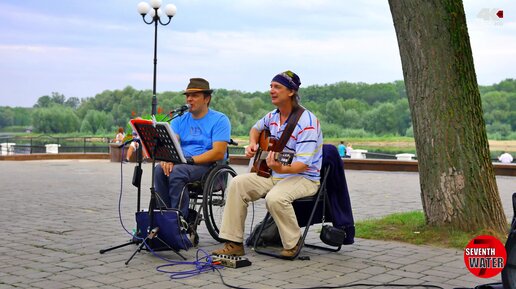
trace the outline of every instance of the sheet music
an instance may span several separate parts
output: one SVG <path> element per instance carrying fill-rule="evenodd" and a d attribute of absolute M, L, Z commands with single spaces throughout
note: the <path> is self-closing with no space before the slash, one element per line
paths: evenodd
<path fill-rule="evenodd" d="M 155 124 L 158 125 L 164 125 L 171 138 L 173 142 L 179 156 L 182 162 L 185 163 L 187 162 L 185 157 L 184 156 L 181 146 L 176 134 L 171 127 L 168 122 L 159 122 Z"/>
<path fill-rule="evenodd" d="M 186 161 L 179 140 L 167 122 L 161 122 L 155 123 L 151 120 L 134 119 L 129 122 L 135 131 L 137 131 L 141 139 L 145 153 L 156 160 L 173 162 L 176 163 L 186 163 Z M 158 144 L 156 148 L 156 144 Z"/>

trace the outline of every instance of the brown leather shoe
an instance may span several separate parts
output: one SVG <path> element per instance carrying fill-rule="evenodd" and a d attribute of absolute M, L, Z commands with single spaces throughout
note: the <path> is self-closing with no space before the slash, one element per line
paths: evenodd
<path fill-rule="evenodd" d="M 237 256 L 241 256 L 245 255 L 245 252 L 243 244 L 239 244 L 234 242 L 226 242 L 223 248 L 216 250 L 211 253 L 214 255 L 222 255 Z"/>
<path fill-rule="evenodd" d="M 281 256 L 285 257 L 290 258 L 294 257 L 298 249 L 299 245 L 299 243 L 292 248 L 290 249 L 285 249 L 284 247 L 280 253 Z"/>

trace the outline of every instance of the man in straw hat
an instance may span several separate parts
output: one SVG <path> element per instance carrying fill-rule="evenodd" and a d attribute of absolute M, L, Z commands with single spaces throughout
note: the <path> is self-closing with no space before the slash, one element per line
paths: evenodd
<path fill-rule="evenodd" d="M 285 71 L 275 76 L 272 80 L 270 86 L 270 93 L 272 104 L 278 108 L 270 112 L 257 122 L 250 130 L 250 143 L 246 150 L 246 156 L 253 157 L 256 153 L 261 132 L 269 129 L 271 138 L 280 139 L 289 122 L 294 122 L 294 129 L 282 151 L 295 154 L 294 158 L 290 166 L 283 165 L 276 160 L 272 152 L 268 153 L 266 163 L 272 171 L 272 177 L 266 178 L 254 173 L 240 174 L 233 179 L 228 188 L 228 195 L 219 236 L 227 241 L 221 249 L 215 250 L 212 254 L 233 255 L 239 256 L 245 254 L 243 243 L 245 219 L 249 202 L 265 197 L 266 207 L 277 224 L 283 247 L 281 255 L 285 257 L 293 257 L 298 248 L 301 235 L 292 204 L 293 200 L 314 195 L 318 189 L 322 162 L 322 147 L 323 141 L 320 123 L 314 114 L 307 110 L 299 110 L 300 116 L 295 124 L 296 112 L 300 108 L 298 90 L 301 83 L 299 77 L 291 71 Z"/>
<path fill-rule="evenodd" d="M 209 87 L 209 82 L 202 78 L 191 78 L 185 91 L 186 103 L 190 105 L 189 111 L 171 121 L 171 127 L 178 137 L 184 155 L 187 160 L 187 164 L 175 164 L 167 162 L 161 162 L 155 168 L 155 187 L 157 194 L 157 207 L 163 207 L 180 209 L 185 217 L 188 218 L 188 210 L 189 198 L 188 193 L 182 193 L 185 186 L 188 182 L 199 180 L 209 169 L 211 164 L 226 157 L 226 150 L 230 137 L 231 128 L 229 118 L 224 114 L 209 108 L 213 90 Z"/>

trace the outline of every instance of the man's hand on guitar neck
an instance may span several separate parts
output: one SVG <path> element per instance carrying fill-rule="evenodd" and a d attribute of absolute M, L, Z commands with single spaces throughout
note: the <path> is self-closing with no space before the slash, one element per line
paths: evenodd
<path fill-rule="evenodd" d="M 275 153 L 276 152 L 270 151 L 269 150 L 266 160 L 267 166 L 272 170 L 277 173 L 282 174 L 295 174 L 303 172 L 307 170 L 308 166 L 305 164 L 301 162 L 293 162 L 291 165 L 287 166 L 276 160 Z"/>
<path fill-rule="evenodd" d="M 266 159 L 267 166 L 275 172 L 278 173 L 282 173 L 283 165 L 275 159 L 275 152 L 271 151 L 269 151 Z"/>

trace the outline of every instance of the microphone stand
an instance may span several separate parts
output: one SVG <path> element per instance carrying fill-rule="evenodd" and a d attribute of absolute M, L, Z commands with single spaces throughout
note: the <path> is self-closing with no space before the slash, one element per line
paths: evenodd
<path fill-rule="evenodd" d="M 128 242 L 123 244 L 100 250 L 100 254 L 133 244 L 140 244 L 137 248 L 125 263 L 127 265 L 137 253 L 141 251 L 148 239 L 158 238 L 156 235 L 159 229 L 158 227 L 152 228 L 154 224 L 154 210 L 156 207 L 156 195 L 154 183 L 155 171 L 154 173 L 155 161 L 155 156 L 159 142 L 158 138 L 154 138 L 155 143 L 152 161 L 151 186 L 150 190 L 151 192 L 151 197 L 149 205 L 149 224 L 147 237 L 143 241 L 135 236 Z M 141 140 L 136 151 L 137 155 L 136 154 L 137 165 L 134 170 L 132 184 L 137 187 L 137 212 L 140 212 L 141 196 L 141 178 L 143 173 L 142 164 L 143 159 L 142 146 Z M 185 111 L 181 111 L 166 121 L 169 122 L 178 117 L 183 115 Z M 187 260 L 184 256 L 174 249 L 170 248 L 172 250 L 184 260 Z M 168 117 L 172 114 L 170 113 L 165 116 Z M 135 233 L 139 234 L 140 232 Z"/>
<path fill-rule="evenodd" d="M 183 115 L 190 107 L 188 106 L 186 109 L 177 111 L 177 112 L 172 111 L 170 112 L 161 119 L 160 122 L 163 122 L 165 119 L 165 122 L 169 122 L 178 117 Z M 174 114 L 175 113 L 176 113 L 175 116 L 172 117 L 168 119 L 166 118 L 169 117 Z"/>
<path fill-rule="evenodd" d="M 156 208 L 156 202 L 155 179 L 155 171 L 154 169 L 156 161 L 156 158 L 155 158 L 158 146 L 161 146 L 159 137 L 154 137 L 154 149 L 152 155 L 152 161 L 151 184 L 150 191 L 151 193 L 148 212 L 148 221 L 147 236 L 128 259 L 125 263 L 126 266 L 133 258 L 133 257 L 144 248 L 147 242 L 150 243 L 146 245 L 151 248 L 156 245 L 150 244 L 156 239 L 167 246 L 171 250 L 184 260 L 188 260 L 179 251 L 172 248 L 158 237 L 157 234 L 159 230 L 159 227 L 154 227 L 154 211 Z M 179 112 L 168 121 L 170 121 L 184 114 L 184 110 Z M 167 116 L 171 114 L 169 113 Z"/>

